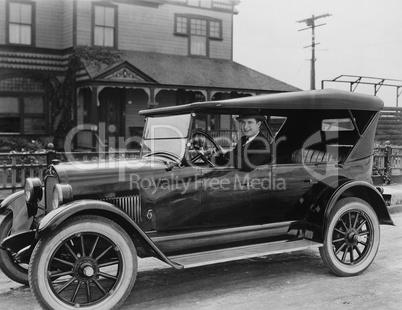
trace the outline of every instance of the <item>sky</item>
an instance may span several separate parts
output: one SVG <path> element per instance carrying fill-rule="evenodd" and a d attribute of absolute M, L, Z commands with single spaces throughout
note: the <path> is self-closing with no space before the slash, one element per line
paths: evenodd
<path fill-rule="evenodd" d="M 241 64 L 303 90 L 310 90 L 311 47 L 303 48 L 312 44 L 312 29 L 298 31 L 309 26 L 298 21 L 325 14 L 331 14 L 331 16 L 315 20 L 316 25 L 326 24 L 315 28 L 316 56 L 316 89 L 321 89 L 321 80 L 332 80 L 341 75 L 351 75 L 400 80 L 392 83 L 402 85 L 402 0 L 242 0 L 236 7 L 239 12 L 234 18 L 233 60 Z M 382 86 L 377 94 L 384 102 L 386 106 L 396 106 L 397 96 L 397 88 Z M 374 95 L 374 86 L 358 85 L 354 91 Z M 325 83 L 325 88 L 349 89 L 350 85 L 345 83 Z M 402 107 L 402 93 L 397 106 Z M 370 82 L 378 82 L 377 78 L 369 80 Z"/>

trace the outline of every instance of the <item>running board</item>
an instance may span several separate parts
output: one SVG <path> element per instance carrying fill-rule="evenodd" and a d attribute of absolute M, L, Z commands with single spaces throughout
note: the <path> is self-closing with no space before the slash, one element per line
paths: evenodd
<path fill-rule="evenodd" d="M 323 244 L 305 240 L 298 240 L 296 241 L 283 241 L 271 243 L 258 244 L 243 246 L 229 248 L 211 251 L 201 252 L 167 257 L 171 260 L 171 261 L 186 268 L 189 268 L 219 263 L 237 260 L 274 254 L 284 253 L 308 249 L 321 247 Z"/>

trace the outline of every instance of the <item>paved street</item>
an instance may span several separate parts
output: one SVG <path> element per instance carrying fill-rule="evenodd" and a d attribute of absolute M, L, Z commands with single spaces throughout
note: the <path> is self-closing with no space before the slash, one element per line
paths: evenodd
<path fill-rule="evenodd" d="M 282 254 L 264 258 L 252 259 L 237 262 L 197 268 L 180 271 L 176 271 L 152 259 L 141 260 L 138 278 L 133 291 L 121 309 L 218 309 L 222 310 L 231 309 L 301 309 L 399 309 L 402 302 L 402 213 L 392 214 L 396 226 L 381 226 L 382 235 L 380 249 L 374 262 L 367 271 L 358 277 L 342 278 L 330 274 L 324 266 L 317 251 L 304 251 L 291 254 Z M 0 274 L 0 309 L 40 309 L 28 288 L 12 282 Z"/>

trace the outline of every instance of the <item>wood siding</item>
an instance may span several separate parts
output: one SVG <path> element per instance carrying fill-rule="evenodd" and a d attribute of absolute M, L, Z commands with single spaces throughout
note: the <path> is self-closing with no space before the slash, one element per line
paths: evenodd
<path fill-rule="evenodd" d="M 210 40 L 210 57 L 215 58 L 230 59 L 232 46 L 232 36 L 231 15 L 226 13 L 218 12 L 190 7 L 166 4 L 156 8 L 146 8 L 129 5 L 123 5 L 119 6 L 119 48 L 125 50 L 149 51 L 170 54 L 188 56 L 188 37 L 174 36 L 174 30 L 175 14 L 189 14 L 215 18 L 222 20 L 223 36 L 223 40 Z"/>
<path fill-rule="evenodd" d="M 222 21 L 222 40 L 210 40 L 209 47 L 209 58 L 231 59 L 232 53 L 232 14 L 228 12 L 216 11 L 206 8 L 166 3 L 156 7 L 152 7 L 120 3 L 116 3 L 118 7 L 118 16 L 117 35 L 118 49 L 150 52 L 154 52 L 187 56 L 189 52 L 189 37 L 174 35 L 175 14 L 194 15 L 207 18 L 214 18 Z M 34 27 L 35 35 L 34 47 L 54 49 L 66 49 L 74 45 L 74 0 L 36 0 L 35 19 L 36 23 Z M 75 2 L 77 7 L 76 14 L 76 44 L 92 46 L 92 5 L 94 1 L 90 0 L 84 1 L 79 0 Z M 0 0 L 0 44 L 6 44 L 7 31 L 6 18 L 6 0 Z"/>
<path fill-rule="evenodd" d="M 63 18 L 63 48 L 68 48 L 73 46 L 73 19 L 74 21 L 73 14 L 73 1 L 63 1 L 63 13 L 64 11 Z"/>
<path fill-rule="evenodd" d="M 35 42 L 34 46 L 40 48 L 63 49 L 63 35 L 64 33 L 63 28 L 64 22 L 63 1 L 47 0 L 42 0 L 40 1 L 36 1 L 36 8 L 35 12 L 36 16 L 35 18 L 36 22 L 35 29 Z"/>
<path fill-rule="evenodd" d="M 88 1 L 77 1 L 77 35 L 76 39 L 77 41 L 77 45 L 86 45 L 91 46 L 92 44 L 91 31 L 92 33 L 92 3 Z"/>
<path fill-rule="evenodd" d="M 145 51 L 188 56 L 188 38 L 174 35 L 174 20 L 175 13 L 182 14 L 190 14 L 214 18 L 222 20 L 223 36 L 223 40 L 210 40 L 210 57 L 214 58 L 227 59 L 231 59 L 232 41 L 232 14 L 193 7 L 188 7 L 179 5 L 165 4 L 158 7 L 148 7 L 118 3 L 118 39 L 118 49 L 126 50 Z M 77 45 L 92 45 L 92 3 L 88 1 L 77 1 Z"/>
<path fill-rule="evenodd" d="M 6 44 L 6 33 L 7 29 L 6 24 L 6 2 L 5 0 L 1 0 L 0 3 L 0 44 Z"/>

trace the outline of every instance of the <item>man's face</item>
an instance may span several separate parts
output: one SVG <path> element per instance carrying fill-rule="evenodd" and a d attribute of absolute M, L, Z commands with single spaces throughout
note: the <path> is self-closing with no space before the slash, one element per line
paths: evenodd
<path fill-rule="evenodd" d="M 239 121 L 243 134 L 248 137 L 252 137 L 258 133 L 260 128 L 261 122 L 256 120 L 255 118 L 244 118 Z"/>

